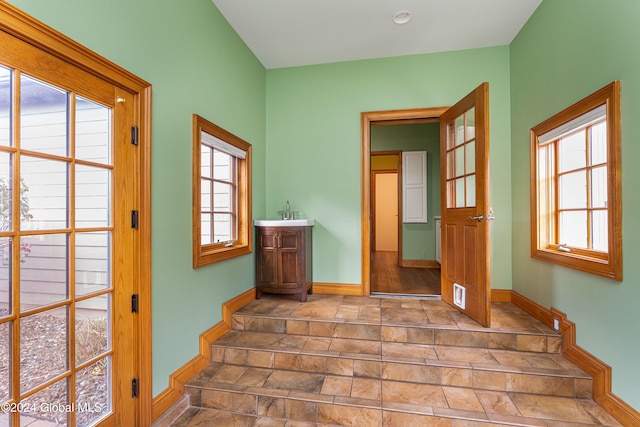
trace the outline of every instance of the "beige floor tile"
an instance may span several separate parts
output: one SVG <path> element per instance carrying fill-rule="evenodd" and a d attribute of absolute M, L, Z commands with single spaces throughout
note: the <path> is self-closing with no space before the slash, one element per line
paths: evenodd
<path fill-rule="evenodd" d="M 337 338 L 333 340 L 329 350 L 343 353 L 366 354 L 381 356 L 381 342 L 350 340 Z"/>
<path fill-rule="evenodd" d="M 386 308 L 382 308 L 381 313 L 381 322 L 384 324 L 395 324 L 418 325 L 424 325 L 428 323 L 428 319 L 426 313 L 421 309 Z"/>
<path fill-rule="evenodd" d="M 286 321 L 286 331 L 288 334 L 305 335 L 309 335 L 309 322 L 304 320 L 293 320 L 291 319 Z"/>
<path fill-rule="evenodd" d="M 434 330 L 434 341 L 436 345 L 454 346 L 471 347 L 488 348 L 489 344 L 489 334 L 484 332 L 475 332 L 455 330 Z"/>
<path fill-rule="evenodd" d="M 331 338 L 319 338 L 315 337 L 313 338 L 308 338 L 303 347 L 302 346 L 303 350 L 317 350 L 328 351 L 331 344 L 332 340 Z"/>
<path fill-rule="evenodd" d="M 382 384 L 382 397 L 383 401 L 390 402 L 406 403 L 418 405 L 422 405 L 436 407 L 448 407 L 444 394 L 441 387 L 437 386 L 421 384 L 390 381 L 384 381 Z"/>
<path fill-rule="evenodd" d="M 377 426 L 382 426 L 382 411 L 378 409 L 344 406 L 320 404 L 318 408 L 318 422 L 323 423 L 348 427 Z"/>
<path fill-rule="evenodd" d="M 327 359 L 327 374 L 350 376 L 354 375 L 354 359 L 332 358 Z"/>
<path fill-rule="evenodd" d="M 313 402 L 301 400 L 296 400 L 288 399 L 285 406 L 285 419 L 308 422 L 317 422 L 319 405 L 317 402 Z"/>
<path fill-rule="evenodd" d="M 235 383 L 246 372 L 248 368 L 241 366 L 228 365 L 224 365 L 212 376 L 210 381 L 216 382 L 231 383 Z"/>
<path fill-rule="evenodd" d="M 202 410 L 190 421 L 187 427 L 208 427 L 212 426 L 221 427 L 247 427 L 252 426 L 256 418 L 252 416 L 228 413 L 217 411 L 206 411 Z"/>
<path fill-rule="evenodd" d="M 429 384 L 440 384 L 441 380 L 441 367 L 414 364 L 398 363 L 382 362 L 382 378 L 388 380 L 408 381 L 413 382 Z"/>
<path fill-rule="evenodd" d="M 439 360 L 447 360 L 469 362 L 473 364 L 492 365 L 500 365 L 489 349 L 468 347 L 441 346 L 439 345 L 434 347 Z"/>
<path fill-rule="evenodd" d="M 285 411 L 286 399 L 282 397 L 263 396 L 259 396 L 257 406 L 257 415 L 278 418 L 285 418 Z"/>
<path fill-rule="evenodd" d="M 382 342 L 382 355 L 384 360 L 394 357 L 399 357 L 417 359 L 437 360 L 438 356 L 433 346 L 429 345 L 412 344 L 404 343 L 392 343 Z"/>
<path fill-rule="evenodd" d="M 236 384 L 244 385 L 249 386 L 262 386 L 266 381 L 273 371 L 269 369 L 249 368 L 236 382 Z"/>
<path fill-rule="evenodd" d="M 303 355 L 299 354 L 285 354 L 277 353 L 275 357 L 274 365 L 275 369 L 293 370 L 298 371 L 318 373 L 324 374 L 326 371 L 326 358 L 322 356 Z"/>
<path fill-rule="evenodd" d="M 334 329 L 333 336 L 339 338 L 349 338 L 367 340 L 374 340 L 379 341 L 381 337 L 379 325 L 348 324 L 338 324 Z"/>
<path fill-rule="evenodd" d="M 328 395 L 349 396 L 351 395 L 352 383 L 352 379 L 347 377 L 327 376 L 324 380 L 320 394 Z"/>
<path fill-rule="evenodd" d="M 444 393 L 448 404 L 451 409 L 465 410 L 470 411 L 475 411 L 484 413 L 484 409 L 473 390 L 456 387 L 441 387 Z"/>
<path fill-rule="evenodd" d="M 286 427 L 287 425 L 287 420 L 282 419 L 278 419 L 266 417 L 257 417 L 255 422 L 252 427 Z"/>
<path fill-rule="evenodd" d="M 446 427 L 452 427 L 453 419 L 436 417 L 432 416 L 390 411 L 383 411 L 383 418 L 382 427 L 402 427 L 417 426 Z"/>
<path fill-rule="evenodd" d="M 341 305 L 338 309 L 336 313 L 336 319 L 346 319 L 353 320 L 358 318 L 358 314 L 361 308 L 357 305 Z"/>
<path fill-rule="evenodd" d="M 470 369 L 460 368 L 442 367 L 440 368 L 441 374 L 441 385 L 464 387 L 473 387 L 473 379 L 472 375 L 473 371 Z"/>
<path fill-rule="evenodd" d="M 353 375 L 356 377 L 361 377 L 377 379 L 381 378 L 381 362 L 379 361 L 358 360 L 354 360 L 353 367 Z"/>
<path fill-rule="evenodd" d="M 492 413 L 508 415 L 520 415 L 518 410 L 511 400 L 506 392 L 495 392 L 476 390 L 476 394 L 486 413 Z"/>
<path fill-rule="evenodd" d="M 527 395 L 525 394 L 512 393 L 510 398 L 522 415 L 527 417 L 549 419 L 563 421 L 570 421 L 580 423 L 594 423 L 595 421 L 588 411 L 577 401 L 573 399 L 557 397 Z"/>
<path fill-rule="evenodd" d="M 574 379 L 561 377 L 542 376 L 506 373 L 506 392 L 512 392 L 542 394 L 546 395 L 570 397 L 574 397 Z"/>
<path fill-rule="evenodd" d="M 380 307 L 374 306 L 364 306 L 360 308 L 357 318 L 358 321 L 366 322 L 369 323 L 380 324 L 381 320 L 381 311 Z"/>
<path fill-rule="evenodd" d="M 278 389 L 296 390 L 314 393 L 319 393 L 321 389 L 324 378 L 324 375 L 299 372 L 285 371 L 274 371 L 265 384 L 266 387 Z"/>
<path fill-rule="evenodd" d="M 381 340 L 385 342 L 390 342 L 407 343 L 407 328 L 397 327 L 381 326 Z"/>
<path fill-rule="evenodd" d="M 477 389 L 484 390 L 502 391 L 506 391 L 506 375 L 504 372 L 492 371 L 484 371 L 474 370 L 472 375 L 473 379 L 473 387 Z"/>
<path fill-rule="evenodd" d="M 381 400 L 381 381 L 379 380 L 359 378 L 354 378 L 353 381 L 351 393 L 351 397 L 358 398 L 368 399 L 373 400 Z"/>

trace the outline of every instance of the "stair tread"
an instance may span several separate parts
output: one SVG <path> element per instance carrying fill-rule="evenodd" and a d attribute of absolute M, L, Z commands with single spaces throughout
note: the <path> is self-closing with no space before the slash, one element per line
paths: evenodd
<path fill-rule="evenodd" d="M 579 422 L 586 425 L 619 425 L 590 399 L 577 399 L 572 397 L 550 396 L 528 393 L 516 393 L 474 389 L 470 387 L 441 386 L 382 379 L 359 378 L 227 365 L 222 363 L 212 363 L 195 379 L 187 387 L 191 396 L 191 406 L 201 408 L 223 409 L 243 412 L 250 415 L 269 415 L 271 406 L 282 411 L 289 405 L 300 405 L 313 408 L 317 411 L 329 413 L 343 409 L 329 409 L 328 406 L 335 405 L 355 411 L 383 411 L 448 418 L 461 418 L 478 421 L 511 422 L 515 425 L 549 425 L 535 423 L 545 419 L 567 422 Z M 317 414 L 308 417 L 304 414 L 302 421 L 317 422 Z M 285 412 L 279 412 L 278 416 L 285 417 Z M 324 423 L 330 420 L 320 418 Z"/>
<path fill-rule="evenodd" d="M 172 424 L 172 427 L 203 426 L 209 426 L 284 427 L 328 427 L 363 426 L 363 420 L 359 411 L 349 417 L 344 415 L 336 420 L 327 420 L 322 422 L 300 421 L 283 418 L 260 415 L 250 415 L 220 410 L 191 408 Z M 378 424 L 368 424 L 388 427 L 398 427 L 432 425 L 441 425 L 440 421 L 445 420 L 445 425 L 451 425 L 449 418 L 460 419 L 459 413 L 451 417 L 447 414 L 440 414 L 426 415 L 415 413 L 380 409 L 376 420 Z M 476 427 L 513 426 L 547 426 L 556 425 L 554 420 L 530 417 L 517 417 L 498 414 L 482 417 L 477 414 L 463 414 L 467 416 L 460 421 L 466 421 L 465 425 L 472 425 Z M 619 424 L 611 424 L 597 421 L 589 423 L 583 423 L 561 422 L 563 427 L 576 427 L 592 425 L 597 426 L 615 426 Z M 322 413 L 321 418 L 329 418 Z M 370 416 L 366 421 L 372 421 Z"/>
<path fill-rule="evenodd" d="M 401 326 L 487 332 L 516 332 L 559 336 L 558 333 L 511 303 L 492 303 L 492 328 L 486 328 L 441 300 L 433 300 L 378 298 L 370 298 L 366 304 L 362 302 L 362 297 L 343 296 L 335 297 L 324 295 L 322 297 L 310 296 L 308 301 L 304 303 L 287 299 L 271 299 L 265 298 L 253 301 L 234 313 L 234 317 L 246 317 L 288 320 L 305 320 L 315 322 L 349 323 L 365 325 Z"/>
<path fill-rule="evenodd" d="M 549 375 L 570 376 L 581 378 L 591 378 L 585 372 L 559 354 L 496 349 L 439 345 L 384 342 L 371 340 L 340 338 L 325 338 L 267 332 L 244 331 L 232 330 L 212 345 L 214 356 L 220 361 L 224 360 L 223 350 L 230 349 L 249 352 L 250 355 L 270 352 L 282 355 L 298 355 L 310 358 L 318 357 L 339 358 L 419 365 L 474 369 L 497 370 L 522 373 L 536 373 Z M 238 363 L 242 358 L 238 353 L 239 359 L 233 360 L 225 359 L 230 363 Z"/>

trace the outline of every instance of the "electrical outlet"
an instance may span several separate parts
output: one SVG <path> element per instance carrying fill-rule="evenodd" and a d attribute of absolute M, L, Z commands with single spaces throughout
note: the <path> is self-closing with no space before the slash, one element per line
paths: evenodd
<path fill-rule="evenodd" d="M 553 329 L 557 332 L 559 332 L 560 328 L 560 319 L 558 318 L 553 318 Z"/>

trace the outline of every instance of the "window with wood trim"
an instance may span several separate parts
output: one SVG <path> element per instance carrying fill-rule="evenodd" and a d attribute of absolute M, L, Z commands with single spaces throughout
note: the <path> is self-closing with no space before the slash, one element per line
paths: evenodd
<path fill-rule="evenodd" d="M 531 219 L 532 257 L 620 281 L 622 277 L 621 189 L 620 128 L 620 83 L 617 80 L 531 129 Z"/>
<path fill-rule="evenodd" d="M 252 249 L 251 234 L 251 144 L 197 115 L 193 115 L 193 268 L 198 267 L 250 253 Z"/>

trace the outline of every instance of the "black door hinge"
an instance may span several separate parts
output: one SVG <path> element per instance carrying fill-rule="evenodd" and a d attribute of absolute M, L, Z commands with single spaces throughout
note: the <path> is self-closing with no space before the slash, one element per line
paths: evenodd
<path fill-rule="evenodd" d="M 131 312 L 134 313 L 138 313 L 139 307 L 139 295 L 137 294 L 133 294 L 131 298 Z"/>
<path fill-rule="evenodd" d="M 139 395 L 139 382 L 138 378 L 133 378 L 132 381 L 132 397 L 138 397 Z"/>
<path fill-rule="evenodd" d="M 132 210 L 131 213 L 131 228 L 134 229 L 138 229 L 138 217 L 139 215 L 138 210 Z"/>
<path fill-rule="evenodd" d="M 139 133 L 139 129 L 138 126 L 132 126 L 131 129 L 131 144 L 137 146 L 138 144 Z"/>

